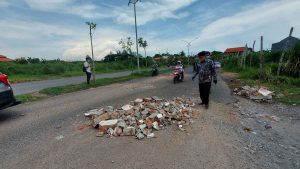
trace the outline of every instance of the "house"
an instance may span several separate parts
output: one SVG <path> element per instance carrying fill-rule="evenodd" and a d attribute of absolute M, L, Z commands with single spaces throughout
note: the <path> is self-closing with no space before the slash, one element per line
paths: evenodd
<path fill-rule="evenodd" d="M 238 56 L 243 54 L 246 48 L 244 47 L 236 47 L 234 48 L 227 48 L 224 53 L 226 55 L 237 55 Z M 251 53 L 252 49 L 253 48 L 248 48 L 248 53 L 250 51 Z"/>
<path fill-rule="evenodd" d="M 287 45 L 287 50 L 291 50 L 296 44 L 296 43 L 300 42 L 300 40 L 297 38 L 290 36 L 284 39 L 279 42 L 272 44 L 272 46 L 271 51 L 274 52 L 279 52 L 283 51 L 283 50 L 286 45 L 288 40 L 289 40 L 288 47 Z"/>
<path fill-rule="evenodd" d="M 0 55 L 0 62 L 12 62 L 14 60 L 7 58 L 9 57 L 3 56 L 5 55 Z"/>

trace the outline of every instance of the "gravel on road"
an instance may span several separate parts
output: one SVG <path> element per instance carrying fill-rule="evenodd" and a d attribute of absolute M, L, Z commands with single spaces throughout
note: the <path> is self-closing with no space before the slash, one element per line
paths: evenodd
<path fill-rule="evenodd" d="M 225 82 L 220 77 L 217 85 L 212 85 L 210 109 L 206 110 L 198 105 L 194 108 L 201 110 L 199 116 L 189 127 L 186 132 L 178 132 L 178 126 L 167 128 L 157 133 L 156 138 L 139 141 L 130 137 L 96 138 L 97 131 L 90 129 L 90 121 L 84 118 L 83 113 L 89 110 L 110 105 L 119 107 L 134 99 L 155 96 L 170 99 L 176 97 L 189 98 L 196 103 L 200 102 L 197 83 L 190 80 L 191 76 L 189 73 L 183 83 L 173 84 L 171 75 L 161 75 L 157 77 L 140 79 L 62 95 L 36 102 L 24 104 L 4 110 L 0 114 L 0 168 L 99 168 L 121 168 L 141 168 L 145 169 L 160 168 L 172 169 L 177 168 L 261 168 L 299 168 L 299 119 L 299 108 L 288 109 L 288 107 L 275 104 L 266 106 L 237 97 L 232 96 Z M 266 129 L 264 123 L 258 123 L 259 117 L 254 117 L 256 113 L 279 117 L 280 121 L 265 120 L 273 127 Z M 243 127 L 248 127 L 251 131 L 245 131 Z"/>

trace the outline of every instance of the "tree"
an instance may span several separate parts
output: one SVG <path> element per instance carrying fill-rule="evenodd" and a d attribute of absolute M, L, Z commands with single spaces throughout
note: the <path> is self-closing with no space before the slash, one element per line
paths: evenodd
<path fill-rule="evenodd" d="M 131 37 L 127 37 L 127 39 L 126 40 L 122 39 L 119 41 L 119 44 L 123 50 L 125 50 L 130 54 L 132 55 L 132 47 L 134 43 L 131 39 Z"/>
<path fill-rule="evenodd" d="M 143 38 L 141 36 L 138 40 L 139 46 L 143 48 L 144 50 L 146 62 L 146 68 L 147 66 L 147 60 L 146 49 L 148 45 L 148 44 L 146 40 L 143 40 Z"/>
<path fill-rule="evenodd" d="M 180 56 L 185 57 L 186 55 L 184 51 L 181 51 L 179 54 Z"/>
<path fill-rule="evenodd" d="M 132 50 L 132 46 L 134 43 L 131 39 L 131 37 L 127 37 L 127 38 L 126 40 L 122 39 L 119 41 L 119 45 L 121 45 L 122 49 L 130 54 L 131 55 L 128 55 L 128 60 L 129 58 L 130 56 L 131 61 L 131 65 L 133 63 L 133 59 L 132 61 L 133 55 Z"/>

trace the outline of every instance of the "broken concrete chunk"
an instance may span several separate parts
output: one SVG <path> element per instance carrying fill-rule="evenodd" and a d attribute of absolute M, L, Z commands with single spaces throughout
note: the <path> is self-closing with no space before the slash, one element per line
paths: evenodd
<path fill-rule="evenodd" d="M 110 136 L 113 136 L 114 132 L 114 129 L 110 128 L 105 132 Z"/>
<path fill-rule="evenodd" d="M 272 100 L 272 92 L 268 90 L 264 87 L 260 87 L 256 86 L 252 87 L 248 86 L 244 86 L 240 88 L 235 88 L 233 92 L 235 94 L 241 96 L 243 96 L 257 102 L 271 102 Z"/>
<path fill-rule="evenodd" d="M 89 116 L 94 127 L 99 127 L 99 131 L 97 136 L 102 136 L 106 134 L 109 136 L 135 136 L 139 139 L 143 139 L 144 137 L 151 138 L 155 137 L 154 130 L 158 130 L 162 129 L 168 125 L 177 124 L 180 126 L 189 125 L 193 122 L 192 118 L 195 117 L 195 112 L 191 106 L 195 104 L 189 99 L 175 98 L 172 100 L 165 100 L 155 96 L 151 98 L 145 98 L 143 99 L 139 98 L 121 107 L 121 109 L 115 109 L 111 106 L 108 106 L 103 109 L 97 109 L 90 111 L 89 110 L 90 114 L 84 114 Z M 179 127 L 180 130 L 184 131 L 183 127 Z"/>
<path fill-rule="evenodd" d="M 150 112 L 147 110 L 145 110 L 141 112 L 142 115 L 146 115 Z"/>
<path fill-rule="evenodd" d="M 156 122 L 153 122 L 153 128 L 157 130 L 159 130 L 159 127 L 158 122 L 154 121 Z"/>
<path fill-rule="evenodd" d="M 153 113 L 148 117 L 152 119 L 156 117 L 157 117 L 158 113 Z"/>
<path fill-rule="evenodd" d="M 157 118 L 159 119 L 163 118 L 163 114 L 157 114 Z"/>
<path fill-rule="evenodd" d="M 137 104 L 144 102 L 143 101 L 143 99 L 137 98 L 134 102 Z"/>
<path fill-rule="evenodd" d="M 123 128 L 117 127 L 114 129 L 114 136 L 121 136 L 123 132 L 122 129 Z"/>
<path fill-rule="evenodd" d="M 146 124 L 142 124 L 138 126 L 140 127 L 139 128 L 142 130 L 146 128 L 148 126 Z"/>
<path fill-rule="evenodd" d="M 133 108 L 133 106 L 128 104 L 129 105 L 126 105 L 122 106 L 122 110 L 128 111 L 129 110 Z"/>
<path fill-rule="evenodd" d="M 114 126 L 119 122 L 117 121 L 119 120 L 116 119 L 112 120 L 100 121 L 99 125 L 102 126 Z"/>
<path fill-rule="evenodd" d="M 85 113 L 84 112 L 85 117 L 92 117 L 94 114 L 95 116 L 100 115 L 104 113 L 103 110 L 99 109 L 101 110 L 98 109 L 94 109 L 89 111 Z"/>
<path fill-rule="evenodd" d="M 123 130 L 123 134 L 126 136 L 134 136 L 136 132 L 135 129 L 135 127 L 125 127 Z"/>
<path fill-rule="evenodd" d="M 139 133 L 136 135 L 137 139 L 141 140 L 145 137 L 144 134 L 140 133 Z"/>
<path fill-rule="evenodd" d="M 147 135 L 147 138 L 154 138 L 155 136 L 155 134 L 153 133 L 151 133 Z"/>
<path fill-rule="evenodd" d="M 269 91 L 269 90 L 262 88 L 261 88 L 257 91 L 264 96 L 267 96 L 273 93 L 274 92 Z"/>
<path fill-rule="evenodd" d="M 126 126 L 126 124 L 124 120 L 120 120 L 117 125 L 118 127 L 125 128 Z"/>

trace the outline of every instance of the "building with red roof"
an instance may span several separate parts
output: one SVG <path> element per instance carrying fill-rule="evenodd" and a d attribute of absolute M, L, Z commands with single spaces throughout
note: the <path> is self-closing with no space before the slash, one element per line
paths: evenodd
<path fill-rule="evenodd" d="M 0 55 L 0 62 L 12 62 L 13 60 L 3 55 Z"/>
<path fill-rule="evenodd" d="M 237 47 L 233 48 L 227 48 L 224 53 L 224 54 L 229 55 L 237 55 L 238 56 L 243 54 L 246 48 L 244 47 Z M 251 51 L 252 51 L 252 48 L 249 48 L 246 50 Z"/>

